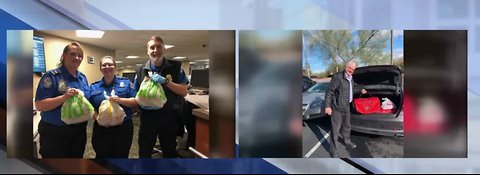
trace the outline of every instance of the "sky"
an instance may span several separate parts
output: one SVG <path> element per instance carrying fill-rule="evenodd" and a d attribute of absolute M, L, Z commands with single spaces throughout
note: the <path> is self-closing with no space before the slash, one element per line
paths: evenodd
<path fill-rule="evenodd" d="M 305 62 L 306 58 L 309 58 L 310 66 L 313 73 L 317 73 L 322 72 L 326 69 L 328 63 L 325 63 L 322 58 L 323 56 L 319 50 L 314 48 L 314 49 L 312 53 L 313 54 L 307 55 L 305 51 L 309 48 L 306 48 L 306 46 L 304 42 L 303 55 L 303 64 L 302 62 L 303 67 L 305 66 Z M 404 43 L 403 35 L 403 31 L 401 30 L 394 30 L 393 33 L 393 55 L 394 59 L 401 57 L 403 57 L 403 41 Z M 388 42 L 388 44 L 383 53 L 390 54 L 390 42 Z M 354 38 L 358 37 L 358 31 L 352 31 Z M 388 30 L 384 32 L 389 32 Z"/>

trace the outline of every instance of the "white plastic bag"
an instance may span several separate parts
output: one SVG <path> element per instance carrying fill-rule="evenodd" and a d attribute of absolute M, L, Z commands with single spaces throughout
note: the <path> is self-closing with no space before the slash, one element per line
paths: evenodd
<path fill-rule="evenodd" d="M 79 93 L 75 95 L 66 100 L 62 105 L 61 112 L 61 120 L 67 124 L 70 125 L 70 124 L 74 124 L 81 123 L 93 118 L 94 113 L 94 109 L 92 105 L 90 103 L 84 96 L 84 92 L 78 89 L 76 89 Z"/>
<path fill-rule="evenodd" d="M 138 92 L 137 93 L 135 98 L 138 103 L 142 108 L 147 109 L 161 109 L 166 102 L 167 100 L 166 96 L 163 89 L 161 85 L 152 81 L 149 77 L 145 77 L 141 84 Z"/>
<path fill-rule="evenodd" d="M 383 101 L 381 107 L 383 110 L 391 110 L 395 108 L 395 107 L 394 103 L 387 98 L 382 98 Z"/>
<path fill-rule="evenodd" d="M 107 100 L 103 100 L 99 108 L 99 113 L 97 119 L 96 118 L 97 122 L 100 126 L 108 127 L 115 126 L 122 124 L 124 119 L 126 116 L 126 114 L 121 106 L 117 103 L 109 101 L 110 97 L 106 95 L 106 93 L 104 90 L 104 95 L 106 99 Z M 115 96 L 115 91 L 113 90 L 112 89 L 111 96 Z"/>

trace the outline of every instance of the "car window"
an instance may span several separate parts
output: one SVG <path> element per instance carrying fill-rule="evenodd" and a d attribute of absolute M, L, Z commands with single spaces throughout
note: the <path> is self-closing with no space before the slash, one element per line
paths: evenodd
<path fill-rule="evenodd" d="M 309 93 L 323 93 L 328 89 L 329 83 L 320 83 L 316 84 L 310 88 L 305 92 Z"/>

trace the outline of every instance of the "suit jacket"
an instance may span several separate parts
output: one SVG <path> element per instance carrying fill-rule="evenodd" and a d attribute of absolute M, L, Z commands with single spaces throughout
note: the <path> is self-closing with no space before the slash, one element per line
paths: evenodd
<path fill-rule="evenodd" d="M 325 94 L 325 107 L 331 107 L 333 111 L 334 110 L 337 110 L 342 112 L 346 112 L 351 109 L 350 108 L 350 85 L 345 75 L 345 71 L 342 71 L 337 73 L 333 75 L 329 85 L 329 87 Z M 352 91 L 353 89 L 353 83 L 354 85 L 353 79 L 353 77 L 351 81 L 352 85 Z"/>

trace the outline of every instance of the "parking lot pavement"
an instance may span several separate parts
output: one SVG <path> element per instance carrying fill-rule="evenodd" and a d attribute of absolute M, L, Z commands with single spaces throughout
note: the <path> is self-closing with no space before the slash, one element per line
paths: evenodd
<path fill-rule="evenodd" d="M 354 149 L 347 149 L 344 145 L 340 145 L 339 154 L 340 157 L 365 158 L 379 157 L 388 158 L 394 158 L 403 157 L 403 137 L 391 137 L 374 135 L 359 133 L 352 131 L 351 135 L 351 139 L 358 147 Z M 327 158 L 331 157 L 329 152 L 331 129 L 330 118 L 318 118 L 320 119 L 309 120 L 304 122 L 303 133 L 303 157 L 312 158 Z M 342 138 L 339 142 L 343 143 Z"/>

